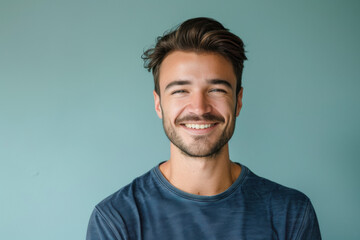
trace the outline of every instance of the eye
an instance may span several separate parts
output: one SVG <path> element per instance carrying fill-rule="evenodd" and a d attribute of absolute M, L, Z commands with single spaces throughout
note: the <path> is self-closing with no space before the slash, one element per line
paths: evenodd
<path fill-rule="evenodd" d="M 184 90 L 177 90 L 175 91 L 174 91 L 170 94 L 172 95 L 186 93 L 186 91 Z"/>
<path fill-rule="evenodd" d="M 223 89 L 217 88 L 215 89 L 211 89 L 210 92 L 221 93 L 227 93 L 227 91 Z"/>

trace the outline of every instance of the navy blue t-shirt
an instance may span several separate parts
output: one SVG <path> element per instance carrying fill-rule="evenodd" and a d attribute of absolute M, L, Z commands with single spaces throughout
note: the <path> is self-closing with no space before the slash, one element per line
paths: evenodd
<path fill-rule="evenodd" d="M 117 239 L 136 240 L 140 239 L 169 240 L 183 239 L 190 240 L 206 240 L 221 239 L 226 240 L 287 239 L 296 240 L 300 239 L 309 240 L 316 240 L 321 239 L 319 227 L 314 209 L 308 197 L 296 190 L 285 187 L 256 175 L 243 165 L 241 173 L 237 179 L 225 192 L 212 196 L 202 196 L 190 194 L 177 189 L 167 181 L 160 171 L 158 165 L 145 174 L 137 178 L 130 184 L 124 187 L 101 202 L 96 206 L 91 216 L 87 233 L 87 240 L 108 239 Z"/>

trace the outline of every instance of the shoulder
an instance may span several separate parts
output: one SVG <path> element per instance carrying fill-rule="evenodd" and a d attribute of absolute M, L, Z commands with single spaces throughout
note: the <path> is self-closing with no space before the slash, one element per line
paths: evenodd
<path fill-rule="evenodd" d="M 138 222 L 138 214 L 136 213 L 139 203 L 142 202 L 149 187 L 153 184 L 151 178 L 151 170 L 139 177 L 138 177 L 128 184 L 106 198 L 96 205 L 90 218 L 87 233 L 87 239 L 126 239 L 129 234 L 127 225 Z"/>
<path fill-rule="evenodd" d="M 243 186 L 244 192 L 252 195 L 257 198 L 261 199 L 268 204 L 281 205 L 285 205 L 288 203 L 293 203 L 298 202 L 302 204 L 306 204 L 309 199 L 305 194 L 300 191 L 293 188 L 287 187 L 278 183 L 257 175 L 248 169 L 246 169 L 248 172 L 245 177 Z"/>
<path fill-rule="evenodd" d="M 136 178 L 130 183 L 126 185 L 107 197 L 95 206 L 101 212 L 112 210 L 110 211 L 120 211 L 120 209 L 126 209 L 126 207 L 132 207 L 129 205 L 134 205 L 136 200 L 140 198 L 144 197 L 149 188 L 154 184 L 151 175 L 151 170 L 146 173 Z"/>
<path fill-rule="evenodd" d="M 290 239 L 321 239 L 320 234 L 319 227 L 315 211 L 309 198 L 301 191 L 291 188 L 282 185 L 262 177 L 260 177 L 248 170 L 249 171 L 244 182 L 244 192 L 249 192 L 246 194 L 251 194 L 253 197 L 262 202 L 262 206 L 266 208 L 270 220 L 277 235 L 287 239 L 288 239 L 290 235 Z"/>

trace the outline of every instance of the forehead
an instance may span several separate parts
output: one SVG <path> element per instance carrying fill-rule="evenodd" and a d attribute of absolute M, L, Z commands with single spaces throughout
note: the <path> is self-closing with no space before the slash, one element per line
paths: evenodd
<path fill-rule="evenodd" d="M 207 52 L 195 52 L 175 51 L 166 56 L 161 64 L 159 74 L 159 79 L 160 89 L 163 90 L 163 87 L 168 83 L 172 81 L 179 80 L 185 80 L 198 83 L 213 79 L 220 79 L 228 81 L 235 89 L 236 83 L 236 78 L 233 67 L 230 61 L 221 55 L 217 53 Z"/>

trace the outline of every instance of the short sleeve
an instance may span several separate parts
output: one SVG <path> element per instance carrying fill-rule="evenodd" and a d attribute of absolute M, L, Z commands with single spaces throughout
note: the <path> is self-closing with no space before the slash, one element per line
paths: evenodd
<path fill-rule="evenodd" d="M 316 240 L 321 240 L 321 236 L 318 222 L 316 214 L 314 209 L 310 201 L 311 200 L 308 200 L 307 205 L 301 227 L 299 231 L 299 233 L 296 239 L 299 240 L 309 240 L 307 239 Z"/>
<path fill-rule="evenodd" d="M 115 230 L 105 218 L 97 208 L 95 208 L 90 218 L 87 231 L 86 240 L 122 240 L 123 238 L 117 234 Z"/>

